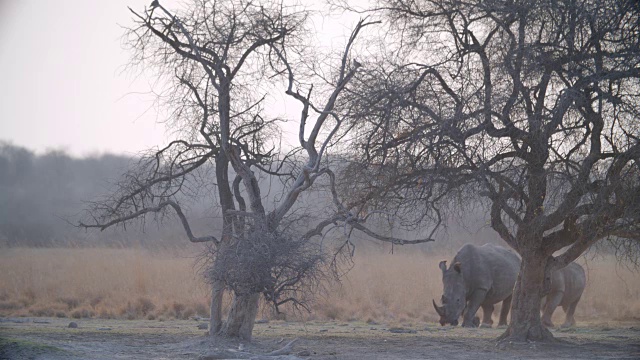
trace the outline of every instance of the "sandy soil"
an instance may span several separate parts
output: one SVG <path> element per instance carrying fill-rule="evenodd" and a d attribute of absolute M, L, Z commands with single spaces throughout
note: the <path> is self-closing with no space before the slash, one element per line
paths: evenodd
<path fill-rule="evenodd" d="M 566 331 L 554 330 L 554 335 L 562 342 L 554 344 L 529 343 L 496 345 L 495 338 L 502 333 L 502 329 L 469 329 L 438 326 L 434 324 L 405 324 L 400 327 L 390 327 L 384 324 L 369 324 L 358 322 L 312 322 L 302 323 L 272 322 L 256 324 L 254 341 L 250 343 L 221 339 L 213 340 L 204 336 L 205 331 L 197 326 L 206 322 L 193 320 L 173 321 L 139 321 L 88 319 L 76 320 L 52 318 L 0 318 L 0 359 L 212 359 L 214 354 L 225 354 L 229 358 L 264 354 L 282 347 L 287 341 L 298 338 L 291 354 L 301 358 L 315 359 L 540 359 L 640 359 L 640 321 L 630 322 L 588 323 Z M 77 322 L 78 328 L 68 328 L 70 321 Z"/>

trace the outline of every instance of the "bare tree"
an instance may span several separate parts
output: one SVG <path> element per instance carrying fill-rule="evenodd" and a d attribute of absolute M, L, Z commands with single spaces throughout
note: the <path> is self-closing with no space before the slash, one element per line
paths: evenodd
<path fill-rule="evenodd" d="M 540 301 L 549 288 L 549 272 L 567 265 L 601 238 L 640 241 L 640 9 L 634 1 L 547 0 L 533 1 L 381 0 L 372 8 L 359 11 L 378 14 L 387 21 L 386 53 L 377 57 L 378 66 L 359 73 L 352 86 L 351 101 L 344 104 L 357 134 L 354 140 L 361 152 L 360 171 L 368 173 L 359 198 L 377 207 L 394 205 L 401 210 L 409 202 L 422 202 L 424 214 L 440 220 L 440 210 L 453 198 L 486 200 L 491 226 L 523 259 L 513 299 L 511 323 L 502 338 L 513 340 L 553 340 L 553 335 L 540 323 Z"/>
<path fill-rule="evenodd" d="M 104 229 L 146 217 L 176 214 L 190 241 L 212 243 L 213 262 L 209 274 L 212 284 L 210 333 L 250 339 L 261 294 L 276 306 L 288 303 L 304 307 L 305 302 L 299 291 L 319 284 L 324 267 L 325 253 L 321 241 L 313 241 L 334 227 L 364 228 L 365 218 L 355 217 L 339 199 L 335 190 L 335 177 L 326 158 L 344 121 L 333 107 L 360 67 L 350 60 L 351 49 L 360 31 L 371 23 L 359 21 L 334 65 L 324 70 L 325 78 L 299 74 L 303 65 L 308 64 L 305 23 L 308 13 L 278 2 L 234 0 L 213 1 L 195 0 L 174 14 L 157 1 L 141 13 L 133 11 L 135 24 L 127 33 L 127 42 L 133 52 L 133 64 L 152 69 L 160 82 L 168 84 L 158 99 L 172 111 L 169 121 L 179 138 L 160 149 L 149 152 L 117 185 L 117 190 L 107 198 L 97 202 L 89 209 L 89 219 L 81 223 L 83 227 Z M 279 146 L 280 119 L 270 119 L 263 109 L 268 94 L 284 84 L 284 93 L 300 103 L 298 145 L 287 154 Z M 222 219 L 222 228 L 219 235 L 198 236 L 192 231 L 183 200 L 199 196 L 207 188 L 215 188 Z M 319 217 L 302 211 L 296 204 L 317 181 L 330 188 L 328 199 L 333 208 Z M 234 297 L 228 318 L 223 321 L 222 308 L 223 293 L 228 290 Z M 282 193 L 265 193 L 261 185 L 274 180 L 281 182 Z"/>

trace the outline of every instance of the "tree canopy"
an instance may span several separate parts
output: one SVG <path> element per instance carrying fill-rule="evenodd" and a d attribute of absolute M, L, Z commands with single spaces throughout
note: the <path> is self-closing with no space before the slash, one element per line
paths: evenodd
<path fill-rule="evenodd" d="M 169 124 L 175 129 L 177 139 L 158 149 L 153 149 L 124 175 L 112 194 L 93 203 L 80 227 L 103 229 L 159 215 L 176 215 L 189 240 L 195 243 L 209 243 L 212 262 L 208 275 L 212 285 L 210 333 L 250 339 L 261 295 L 276 307 L 288 302 L 304 308 L 305 291 L 316 289 L 324 274 L 336 268 L 325 262 L 337 259 L 340 252 L 348 248 L 350 232 L 355 229 L 377 236 L 364 225 L 367 218 L 353 214 L 340 198 L 336 189 L 336 176 L 328 154 L 338 141 L 345 118 L 334 109 L 362 65 L 352 59 L 352 49 L 360 31 L 373 23 L 363 19 L 357 23 L 339 53 L 327 56 L 322 63 L 310 56 L 309 31 L 305 26 L 309 13 L 298 6 L 287 6 L 279 2 L 234 0 L 216 1 L 194 0 L 178 10 L 170 10 L 156 0 L 141 12 L 133 11 L 134 25 L 127 30 L 126 41 L 132 52 L 132 65 L 151 68 L 159 83 L 167 84 L 158 100 L 170 110 Z M 192 229 L 186 200 L 198 198 L 204 189 L 214 189 L 217 196 L 214 206 L 222 218 L 222 229 L 217 233 L 196 234 Z M 297 145 L 291 150 L 281 146 L 280 125 L 284 120 L 265 111 L 271 93 L 277 91 L 296 102 L 299 108 Z M 329 200 L 326 207 L 303 206 L 302 196 L 322 184 Z M 323 246 L 324 235 L 332 228 L 344 228 L 345 240 L 336 248 Z M 233 295 L 233 303 L 226 322 L 222 316 L 223 294 L 228 291 Z M 377 237 L 390 242 L 405 241 L 389 237 Z M 262 186 L 270 182 L 279 184 L 278 188 Z"/>
<path fill-rule="evenodd" d="M 486 201 L 490 225 L 523 259 L 508 336 L 535 339 L 548 338 L 551 334 L 540 325 L 539 302 L 548 286 L 549 272 L 569 264 L 601 238 L 640 240 L 640 81 L 640 10 L 634 1 L 545 0 L 541 1 L 383 1 L 367 9 L 356 10 L 381 16 L 390 30 L 381 41 L 388 45 L 385 54 L 376 54 L 376 66 L 358 76 L 348 108 L 358 135 L 354 139 L 363 173 L 384 175 L 367 177 L 360 193 L 363 203 L 377 197 L 379 206 L 401 209 L 411 203 L 422 202 L 423 217 L 441 220 L 441 212 L 454 197 Z"/>

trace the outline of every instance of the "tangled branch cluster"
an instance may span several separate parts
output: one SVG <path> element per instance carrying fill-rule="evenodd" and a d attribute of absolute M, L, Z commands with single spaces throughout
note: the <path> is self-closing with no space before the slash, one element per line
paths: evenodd
<path fill-rule="evenodd" d="M 305 239 L 293 237 L 283 233 L 265 232 L 252 232 L 242 241 L 233 241 L 219 249 L 216 255 L 216 259 L 209 271 L 208 275 L 210 281 L 221 281 L 237 295 L 246 295 L 254 293 L 262 293 L 266 301 L 271 302 L 278 313 L 279 307 L 290 302 L 295 308 L 299 307 L 308 310 L 309 295 L 316 292 L 320 288 L 322 280 L 330 276 L 330 272 L 326 270 L 327 255 L 318 244 Z"/>

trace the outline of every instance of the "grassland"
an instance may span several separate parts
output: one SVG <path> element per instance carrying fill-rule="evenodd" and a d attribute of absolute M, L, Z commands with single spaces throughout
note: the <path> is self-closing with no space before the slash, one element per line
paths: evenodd
<path fill-rule="evenodd" d="M 66 249 L 15 248 L 3 250 L 0 256 L 0 316 L 44 316 L 65 318 L 140 319 L 154 320 L 187 319 L 193 316 L 208 316 L 208 287 L 200 271 L 201 266 L 193 255 L 166 251 L 154 252 L 138 249 Z M 442 289 L 437 263 L 451 256 L 436 256 L 404 251 L 396 254 L 366 253 L 356 254 L 354 266 L 341 283 L 328 286 L 326 292 L 319 295 L 310 314 L 289 314 L 289 319 L 354 321 L 402 323 L 436 321 L 436 315 L 431 306 L 431 298 L 439 299 Z M 638 274 L 621 267 L 611 258 L 602 258 L 589 261 L 581 260 L 588 273 L 588 285 L 577 311 L 577 321 L 606 320 L 631 320 L 640 314 L 640 278 Z M 273 318 L 266 307 L 259 316 L 265 318 Z M 562 321 L 562 311 L 557 311 L 555 317 Z"/>

